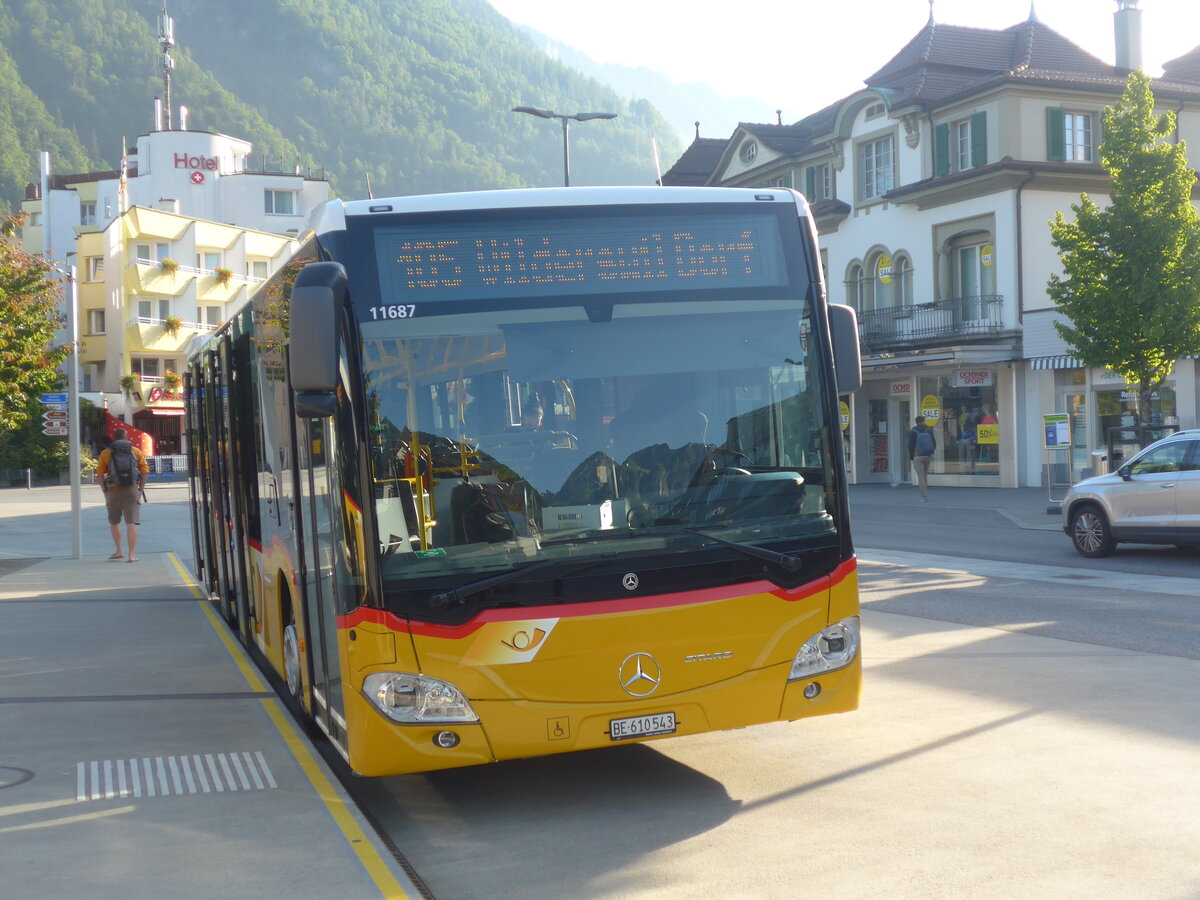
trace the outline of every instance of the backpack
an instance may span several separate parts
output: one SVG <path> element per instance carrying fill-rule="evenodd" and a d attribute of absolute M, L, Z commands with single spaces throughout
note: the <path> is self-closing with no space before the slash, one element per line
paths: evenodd
<path fill-rule="evenodd" d="M 108 475 L 110 484 L 117 486 L 132 486 L 136 481 L 137 467 L 130 440 L 117 440 L 111 445 Z"/>
<path fill-rule="evenodd" d="M 935 450 L 935 442 L 932 433 L 926 429 L 918 429 L 916 432 L 914 456 L 932 456 Z"/>

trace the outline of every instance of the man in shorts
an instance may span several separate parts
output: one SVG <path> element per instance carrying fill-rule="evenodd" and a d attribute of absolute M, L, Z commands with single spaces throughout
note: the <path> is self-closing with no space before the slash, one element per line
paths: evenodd
<path fill-rule="evenodd" d="M 148 471 L 148 465 L 144 457 L 136 447 L 128 446 L 133 456 L 136 472 L 132 485 L 119 485 L 114 473 L 110 473 L 114 448 L 119 450 L 125 446 L 118 442 L 127 442 L 127 430 L 119 428 L 113 431 L 113 445 L 101 452 L 96 471 L 103 491 L 115 551 L 108 559 L 115 560 L 123 558 L 120 524 L 123 518 L 125 522 L 128 550 L 127 562 L 136 562 L 137 527 L 140 523 L 139 503 Z"/>

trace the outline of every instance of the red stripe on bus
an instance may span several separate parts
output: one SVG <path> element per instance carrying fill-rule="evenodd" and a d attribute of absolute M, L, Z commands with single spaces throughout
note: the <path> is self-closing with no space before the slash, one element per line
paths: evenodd
<path fill-rule="evenodd" d="M 769 594 L 790 602 L 801 600 L 828 589 L 832 580 L 827 575 L 796 588 L 784 592 L 767 581 L 761 581 L 671 594 L 649 595 L 619 600 L 548 606 L 485 610 L 469 622 L 459 625 L 443 625 L 425 622 L 406 623 L 403 618 L 385 610 L 363 607 L 337 618 L 337 626 L 344 629 L 365 623 L 382 625 L 392 630 L 448 639 L 463 639 L 489 623 L 545 618 L 568 618 L 605 615 L 612 613 L 637 612 L 686 605 L 724 601 L 754 594 Z M 835 581 L 840 581 L 853 567 L 843 573 L 844 564 L 835 571 Z"/>

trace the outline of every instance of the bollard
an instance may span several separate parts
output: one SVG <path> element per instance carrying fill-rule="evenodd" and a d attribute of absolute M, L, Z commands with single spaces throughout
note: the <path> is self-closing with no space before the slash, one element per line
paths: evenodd
<path fill-rule="evenodd" d="M 27 490 L 32 490 L 32 469 L 27 467 L 26 471 L 27 479 Z"/>
<path fill-rule="evenodd" d="M 1107 457 L 1107 453 L 1104 451 L 1097 450 L 1091 452 L 1092 468 L 1092 476 L 1108 474 Z"/>

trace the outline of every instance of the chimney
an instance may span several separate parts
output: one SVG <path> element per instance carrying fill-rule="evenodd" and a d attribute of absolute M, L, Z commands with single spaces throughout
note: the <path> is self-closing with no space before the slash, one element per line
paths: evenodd
<path fill-rule="evenodd" d="M 179 126 L 181 131 L 187 131 L 187 122 L 189 111 L 188 106 L 181 105 L 179 108 Z"/>
<path fill-rule="evenodd" d="M 1126 71 L 1131 71 L 1142 66 L 1141 39 L 1141 10 L 1137 8 L 1139 0 L 1117 0 L 1118 11 L 1114 14 L 1116 68 Z"/>

